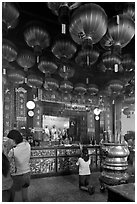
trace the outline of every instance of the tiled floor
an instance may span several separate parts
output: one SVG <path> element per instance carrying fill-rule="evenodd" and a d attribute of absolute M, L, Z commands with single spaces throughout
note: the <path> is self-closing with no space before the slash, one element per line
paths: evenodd
<path fill-rule="evenodd" d="M 91 178 L 91 182 L 94 187 L 95 185 L 95 192 L 93 195 L 89 195 L 89 193 L 84 191 L 79 190 L 78 183 L 78 175 L 59 176 L 55 177 L 49 177 L 41 178 L 31 179 L 31 184 L 29 188 L 29 201 L 32 202 L 106 202 L 107 200 L 107 192 L 103 193 L 100 192 L 100 187 L 98 178 L 100 174 L 101 173 L 92 173 Z M 19 193 L 15 198 L 14 202 L 21 202 L 21 197 Z"/>
<path fill-rule="evenodd" d="M 93 195 L 89 195 L 88 192 L 86 192 L 79 190 L 78 183 L 78 175 L 59 176 L 53 177 L 49 177 L 41 178 L 31 179 L 31 184 L 29 188 L 29 198 L 30 202 L 106 202 L 107 200 L 107 189 L 105 193 L 101 193 L 100 190 L 100 185 L 99 180 L 100 172 L 96 172 L 91 174 L 91 183 L 95 188 L 95 192 Z M 133 173 L 133 166 L 132 169 L 129 165 L 128 170 L 129 175 Z M 15 197 L 15 202 L 20 201 L 20 197 L 22 196 L 17 197 L 19 198 Z M 134 182 L 136 181 L 132 180 L 128 182 Z"/>
<path fill-rule="evenodd" d="M 31 180 L 31 184 L 29 188 L 29 193 L 30 201 L 33 202 L 106 202 L 107 200 L 107 192 L 102 194 L 101 192 L 100 194 L 99 183 L 98 178 L 100 174 L 98 173 L 93 173 L 91 176 L 91 182 L 95 187 L 95 192 L 93 195 L 89 195 L 88 192 L 86 192 L 79 190 L 78 185 L 78 175 L 61 176 L 53 177 L 48 177 L 44 178 L 34 179 Z"/>

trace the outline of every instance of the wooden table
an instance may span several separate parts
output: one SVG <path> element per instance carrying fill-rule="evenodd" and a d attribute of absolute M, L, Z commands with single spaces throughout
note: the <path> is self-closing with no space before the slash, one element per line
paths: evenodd
<path fill-rule="evenodd" d="M 108 192 L 108 200 L 106 201 L 111 202 L 135 202 L 135 183 L 128 183 L 130 184 L 125 184 L 114 186 L 107 186 Z"/>

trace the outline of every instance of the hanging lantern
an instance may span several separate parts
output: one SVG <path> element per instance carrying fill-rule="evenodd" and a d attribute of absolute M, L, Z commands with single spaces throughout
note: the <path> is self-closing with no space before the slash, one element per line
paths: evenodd
<path fill-rule="evenodd" d="M 2 46 L 2 57 L 9 62 L 12 62 L 16 60 L 17 56 L 17 49 L 15 45 L 10 41 L 5 39 L 3 39 Z"/>
<path fill-rule="evenodd" d="M 70 93 L 71 92 L 73 88 L 73 84 L 69 81 L 67 80 L 65 80 L 61 82 L 60 86 L 60 90 L 65 93 Z"/>
<path fill-rule="evenodd" d="M 97 60 L 99 56 L 99 52 L 94 50 L 88 51 L 90 50 L 81 50 L 78 54 L 75 60 L 77 64 L 81 65 L 79 66 L 85 66 L 83 65 L 87 66 L 90 66 L 94 64 Z"/>
<path fill-rule="evenodd" d="M 14 70 L 15 68 L 15 67 L 11 65 L 8 61 L 2 58 L 2 71 L 4 72 L 2 72 L 5 76 L 7 72 L 7 70 Z"/>
<path fill-rule="evenodd" d="M 109 83 L 109 87 L 112 91 L 114 93 L 119 93 L 123 88 L 123 83 L 119 80 L 111 80 Z"/>
<path fill-rule="evenodd" d="M 18 17 L 19 19 L 19 14 L 18 10 L 14 7 L 13 3 L 7 2 L 2 2 L 2 22 L 4 22 L 6 24 L 7 28 L 7 29 L 14 28 L 15 28 L 16 24 L 17 26 Z"/>
<path fill-rule="evenodd" d="M 123 70 L 122 64 L 122 60 L 120 56 L 120 55 L 117 54 L 110 51 L 107 52 L 102 55 L 102 61 L 106 69 L 106 71 L 109 70 L 111 70 L 115 72 L 122 72 Z"/>
<path fill-rule="evenodd" d="M 65 58 L 68 59 L 72 58 L 74 54 L 75 54 L 77 49 L 75 45 L 73 45 L 75 44 L 69 41 L 61 40 L 59 40 L 53 45 L 52 50 L 53 54 L 59 59 Z"/>
<path fill-rule="evenodd" d="M 100 41 L 104 34 L 106 33 L 107 29 L 107 16 L 104 10 L 99 5 L 91 3 L 90 3 L 80 6 L 77 10 L 76 9 L 72 15 L 71 19 L 72 19 L 70 24 L 69 31 L 72 38 L 77 44 L 92 44 L 90 45 L 95 44 Z"/>
<path fill-rule="evenodd" d="M 119 47 L 119 49 L 120 49 L 126 46 L 131 40 L 134 36 L 135 32 L 135 24 L 133 20 L 126 15 L 124 15 L 120 14 L 120 15 L 115 16 L 111 19 L 109 20 L 108 25 L 108 32 L 111 37 L 113 40 L 115 46 Z"/>
<path fill-rule="evenodd" d="M 30 68 L 34 66 L 35 62 L 35 57 L 33 53 L 30 51 L 26 50 L 24 51 L 23 51 L 20 53 L 19 54 L 16 61 L 17 61 L 18 64 L 23 68 L 24 68 L 25 72 L 26 71 Z"/>
<path fill-rule="evenodd" d="M 98 93 L 99 89 L 98 89 L 97 85 L 93 84 L 89 84 L 87 90 L 90 95 L 96 95 Z"/>
<path fill-rule="evenodd" d="M 134 104 L 135 102 L 135 96 L 125 96 L 124 98 L 124 102 L 127 104 Z"/>
<path fill-rule="evenodd" d="M 126 2 L 126 5 L 123 11 L 123 14 L 128 16 L 134 20 L 135 22 L 135 2 Z"/>
<path fill-rule="evenodd" d="M 27 85 L 32 88 L 40 88 L 41 87 L 43 83 L 43 79 L 41 77 L 34 74 L 32 74 L 28 76 L 27 79 Z"/>
<path fill-rule="evenodd" d="M 59 70 L 59 75 L 66 80 L 73 77 L 75 72 L 76 71 L 72 68 L 68 66 L 64 65 L 62 65 Z"/>
<path fill-rule="evenodd" d="M 59 88 L 59 85 L 57 80 L 53 78 L 46 78 L 43 86 L 46 90 L 55 90 Z"/>
<path fill-rule="evenodd" d="M 122 65 L 125 72 L 129 72 L 129 73 L 133 71 L 135 71 L 135 62 L 131 57 L 129 54 L 125 54 L 124 56 L 123 54 Z"/>
<path fill-rule="evenodd" d="M 79 83 L 75 85 L 74 90 L 76 92 L 80 95 L 84 95 L 85 94 L 87 90 L 86 85 L 82 83 Z"/>
<path fill-rule="evenodd" d="M 107 32 L 102 38 L 99 43 L 100 43 L 101 47 L 105 49 L 106 50 L 110 50 L 114 43 L 112 37 L 110 36 L 108 32 Z"/>
<path fill-rule="evenodd" d="M 29 28 L 25 31 L 24 35 L 25 39 L 25 40 L 28 45 L 29 46 L 33 48 L 34 48 L 34 52 L 37 57 L 37 64 L 39 61 L 39 56 L 41 56 L 42 52 L 42 50 L 49 46 L 50 41 L 49 39 L 49 35 L 46 30 L 43 29 L 38 26 L 33 26 Z"/>
<path fill-rule="evenodd" d="M 59 22 L 61 23 L 62 27 L 62 34 L 66 34 L 66 25 L 69 24 L 70 11 L 78 7 L 81 3 L 79 2 L 80 3 L 76 2 L 48 2 L 47 4 L 49 9 L 51 9 L 54 14 L 58 16 Z"/>
<path fill-rule="evenodd" d="M 38 68 L 42 73 L 47 74 L 48 73 L 53 74 L 57 69 L 58 68 L 56 64 L 52 62 L 48 61 L 44 59 L 41 59 L 40 63 L 38 64 Z"/>
<path fill-rule="evenodd" d="M 9 81 L 16 84 L 23 84 L 25 81 L 25 73 L 21 70 L 9 70 L 7 74 Z"/>

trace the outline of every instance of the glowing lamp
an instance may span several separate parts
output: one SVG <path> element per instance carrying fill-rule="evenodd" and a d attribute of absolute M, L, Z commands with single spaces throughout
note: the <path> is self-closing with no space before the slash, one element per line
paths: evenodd
<path fill-rule="evenodd" d="M 31 110 L 35 108 L 35 103 L 32 101 L 28 101 L 26 104 L 27 108 Z"/>

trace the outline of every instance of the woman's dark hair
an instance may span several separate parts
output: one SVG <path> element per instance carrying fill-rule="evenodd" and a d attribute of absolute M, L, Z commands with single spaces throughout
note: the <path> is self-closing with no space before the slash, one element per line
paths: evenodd
<path fill-rule="evenodd" d="M 8 173 L 10 170 L 10 164 L 8 158 L 4 155 L 6 154 L 2 153 L 2 173 L 6 178 L 8 174 Z"/>
<path fill-rule="evenodd" d="M 7 137 L 15 141 L 16 144 L 18 144 L 22 142 L 23 141 L 23 137 L 22 136 L 18 130 L 12 130 L 8 133 Z"/>
<path fill-rule="evenodd" d="M 89 159 L 88 150 L 85 146 L 82 150 L 82 157 L 86 163 Z"/>

